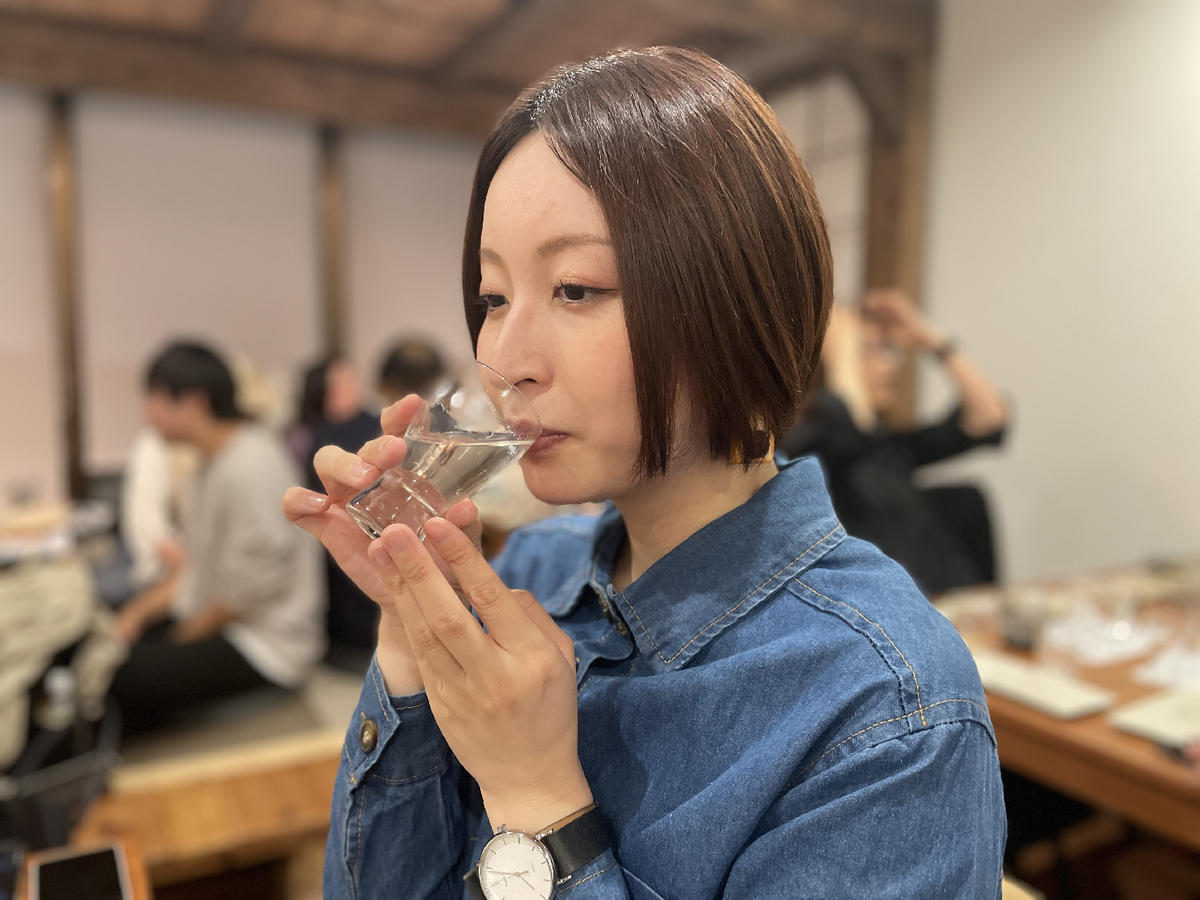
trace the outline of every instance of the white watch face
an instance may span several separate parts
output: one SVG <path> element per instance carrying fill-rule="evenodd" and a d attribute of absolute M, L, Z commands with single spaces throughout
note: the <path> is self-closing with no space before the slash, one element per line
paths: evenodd
<path fill-rule="evenodd" d="M 529 836 L 518 832 L 502 832 L 489 841 L 482 852 L 478 870 L 485 896 L 490 900 L 548 900 L 552 896 L 555 880 L 552 862 L 547 852 Z"/>

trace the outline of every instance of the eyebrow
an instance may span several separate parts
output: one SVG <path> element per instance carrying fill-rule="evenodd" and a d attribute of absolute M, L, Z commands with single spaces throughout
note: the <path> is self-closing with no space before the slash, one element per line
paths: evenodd
<path fill-rule="evenodd" d="M 540 258 L 545 258 L 575 247 L 594 245 L 611 246 L 611 241 L 589 233 L 572 233 L 549 239 L 538 246 L 534 253 Z M 495 251 L 488 248 L 481 248 L 479 260 L 499 264 L 503 262 L 501 256 Z"/>

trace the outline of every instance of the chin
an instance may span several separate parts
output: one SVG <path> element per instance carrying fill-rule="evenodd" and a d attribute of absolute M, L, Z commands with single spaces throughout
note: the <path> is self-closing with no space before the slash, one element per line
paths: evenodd
<path fill-rule="evenodd" d="M 545 460 L 536 461 L 523 458 L 520 463 L 527 487 L 538 500 L 551 505 L 573 505 L 607 499 L 607 495 L 596 486 L 590 483 L 590 479 L 582 478 L 568 466 Z"/>

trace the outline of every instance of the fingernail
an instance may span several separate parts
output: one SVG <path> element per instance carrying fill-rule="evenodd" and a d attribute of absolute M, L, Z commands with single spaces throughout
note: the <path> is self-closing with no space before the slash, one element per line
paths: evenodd
<path fill-rule="evenodd" d="M 310 492 L 305 498 L 305 506 L 316 511 L 324 509 L 327 499 L 325 495 Z"/>
<path fill-rule="evenodd" d="M 357 479 L 365 477 L 373 472 L 375 467 L 361 460 L 360 460 L 352 467 L 351 474 L 352 478 Z"/>
<path fill-rule="evenodd" d="M 440 541 L 446 538 L 449 534 L 450 523 L 439 517 L 428 519 L 424 526 L 424 533 L 436 542 Z"/>
<path fill-rule="evenodd" d="M 368 554 L 375 563 L 382 568 L 387 568 L 392 567 L 393 563 L 392 559 L 385 548 L 377 542 L 372 542 L 368 548 Z"/>
<path fill-rule="evenodd" d="M 379 448 L 381 452 L 385 452 L 391 449 L 396 440 L 394 436 L 384 436 L 380 441 Z"/>
<path fill-rule="evenodd" d="M 411 545 L 411 540 L 407 531 L 398 529 L 395 531 L 388 531 L 383 535 L 383 539 L 389 551 L 393 554 L 402 554 L 407 552 Z"/>

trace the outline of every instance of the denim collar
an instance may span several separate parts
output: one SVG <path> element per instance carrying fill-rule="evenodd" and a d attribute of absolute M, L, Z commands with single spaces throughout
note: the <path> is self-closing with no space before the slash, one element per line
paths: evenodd
<path fill-rule="evenodd" d="M 564 615 L 580 603 L 588 584 L 619 613 L 644 658 L 662 672 L 681 668 L 721 632 L 753 610 L 788 581 L 807 569 L 844 539 L 845 533 L 832 509 L 819 465 L 809 458 L 786 465 L 747 502 L 703 527 L 659 560 L 623 591 L 612 591 L 611 572 L 626 531 L 620 513 L 610 506 L 597 521 L 590 568 L 582 568 L 546 607 L 554 615 Z"/>

